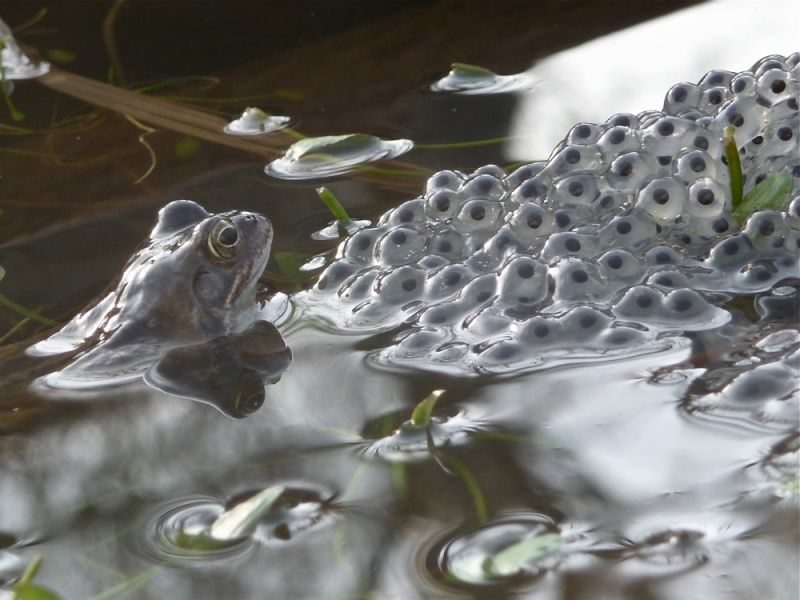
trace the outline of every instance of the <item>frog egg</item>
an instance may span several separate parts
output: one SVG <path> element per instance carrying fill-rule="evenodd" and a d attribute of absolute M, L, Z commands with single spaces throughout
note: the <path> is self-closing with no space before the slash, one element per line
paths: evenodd
<path fill-rule="evenodd" d="M 437 191 L 446 189 L 456 191 L 460 188 L 464 180 L 464 176 L 456 171 L 444 170 L 434 174 L 427 180 L 426 189 L 426 196 L 430 196 Z"/>
<path fill-rule="evenodd" d="M 628 289 L 619 301 L 612 306 L 612 313 L 620 319 L 636 322 L 640 322 L 644 320 L 649 320 L 662 312 L 664 295 L 649 286 L 643 285 L 638 285 Z"/>
<path fill-rule="evenodd" d="M 800 52 L 795 52 L 786 57 L 785 62 L 787 68 L 792 69 L 800 65 Z"/>
<path fill-rule="evenodd" d="M 405 202 L 389 212 L 389 217 L 385 220 L 385 224 L 392 226 L 420 224 L 427 222 L 427 217 L 425 209 L 425 202 L 422 198 Z"/>
<path fill-rule="evenodd" d="M 722 108 L 715 118 L 715 122 L 721 127 L 735 127 L 737 140 L 749 139 L 759 134 L 766 123 L 767 109 L 759 104 L 750 96 L 742 97 L 740 96 Z"/>
<path fill-rule="evenodd" d="M 572 145 L 586 145 L 594 143 L 604 131 L 604 127 L 591 123 L 582 122 L 577 124 L 570 130 L 565 139 L 566 143 Z"/>
<path fill-rule="evenodd" d="M 616 126 L 606 130 L 598 140 L 597 145 L 600 151 L 609 157 L 613 157 L 623 153 L 639 149 L 641 145 L 641 133 L 626 126 Z"/>
<path fill-rule="evenodd" d="M 772 54 L 761 58 L 750 68 L 756 78 L 768 71 L 773 70 L 786 70 L 787 68 L 784 57 L 776 54 Z"/>
<path fill-rule="evenodd" d="M 724 104 L 734 97 L 733 93 L 726 87 L 713 87 L 703 91 L 697 105 L 697 109 L 708 115 L 715 115 Z"/>
<path fill-rule="evenodd" d="M 798 141 L 800 137 L 800 119 L 796 115 L 794 118 L 784 119 L 777 122 L 768 136 L 766 145 L 769 149 L 771 155 L 788 156 L 797 156 Z"/>
<path fill-rule="evenodd" d="M 598 191 L 595 177 L 587 174 L 575 175 L 560 179 L 550 191 L 547 197 L 547 204 L 551 206 L 560 207 L 579 205 L 591 205 L 596 199 L 598 195 Z"/>
<path fill-rule="evenodd" d="M 504 226 L 499 229 L 497 233 L 484 243 L 482 251 L 497 260 L 501 260 L 506 256 L 516 253 L 519 249 L 519 245 L 513 233 L 508 226 Z"/>
<path fill-rule="evenodd" d="M 793 81 L 788 73 L 780 69 L 772 69 L 765 72 L 758 77 L 755 84 L 756 93 L 773 104 L 793 97 L 797 98 L 797 83 Z"/>
<path fill-rule="evenodd" d="M 450 230 L 445 230 L 434 235 L 430 240 L 429 247 L 429 251 L 445 258 L 451 261 L 460 260 L 463 255 L 463 239 L 457 232 Z"/>
<path fill-rule="evenodd" d="M 494 175 L 487 173 L 482 173 L 464 182 L 460 190 L 462 197 L 471 198 L 483 198 L 491 200 L 500 200 L 506 193 L 505 185 L 502 180 Z"/>
<path fill-rule="evenodd" d="M 728 237 L 717 244 L 710 251 L 709 256 L 706 262 L 715 269 L 726 271 L 737 269 L 754 258 L 755 251 L 747 235 L 739 234 Z"/>
<path fill-rule="evenodd" d="M 551 235 L 546 242 L 542 250 L 541 255 L 544 260 L 551 262 L 557 258 L 570 255 L 592 257 L 598 253 L 598 244 L 595 236 L 588 234 L 580 234 L 572 232 L 559 232 Z"/>
<path fill-rule="evenodd" d="M 439 221 L 447 221 L 454 215 L 461 205 L 461 200 L 457 192 L 447 189 L 438 190 L 427 196 L 425 203 L 425 213 L 432 219 Z"/>
<path fill-rule="evenodd" d="M 698 104 L 701 94 L 701 89 L 696 85 L 689 83 L 678 83 L 671 88 L 666 95 L 663 110 L 664 113 L 674 115 L 687 109 L 695 108 Z"/>
<path fill-rule="evenodd" d="M 429 298 L 436 300 L 453 296 L 457 293 L 474 277 L 474 273 L 469 269 L 462 265 L 448 265 L 430 276 L 425 286 L 426 292 Z"/>
<path fill-rule="evenodd" d="M 372 264 L 377 240 L 385 233 L 385 229 L 381 228 L 369 228 L 359 230 L 349 238 L 345 242 L 343 254 L 347 259 L 355 263 L 362 264 Z"/>
<path fill-rule="evenodd" d="M 415 263 L 421 268 L 422 268 L 429 272 L 430 272 L 441 268 L 451 263 L 447 259 L 441 256 L 433 254 L 428 254 Z"/>
<path fill-rule="evenodd" d="M 727 210 L 730 205 L 729 194 L 727 189 L 711 178 L 700 178 L 695 183 L 690 186 L 688 202 L 686 204 L 686 210 L 689 215 L 708 219 L 719 217 Z"/>
<path fill-rule="evenodd" d="M 787 225 L 794 229 L 800 229 L 800 196 L 795 196 L 791 201 L 788 206 L 785 213 L 786 217 L 785 218 Z"/>
<path fill-rule="evenodd" d="M 612 115 L 606 122 L 607 127 L 615 127 L 620 126 L 632 129 L 637 129 L 640 125 L 638 117 L 629 113 L 619 113 Z"/>
<path fill-rule="evenodd" d="M 515 189 L 521 184 L 537 175 L 543 170 L 546 165 L 546 161 L 537 161 L 539 162 L 530 163 L 519 167 L 505 178 L 505 182 L 508 189 Z"/>
<path fill-rule="evenodd" d="M 420 298 L 424 290 L 425 276 L 425 270 L 409 266 L 401 266 L 378 278 L 375 284 L 375 290 L 384 302 L 394 305 L 400 304 L 402 305 Z"/>
<path fill-rule="evenodd" d="M 642 141 L 645 149 L 655 156 L 673 156 L 684 147 L 686 137 L 690 132 L 694 132 L 697 128 L 695 124 L 680 118 L 669 116 L 661 116 L 644 129 Z"/>
<path fill-rule="evenodd" d="M 629 348 L 643 343 L 648 337 L 646 333 L 637 329 L 617 323 L 613 323 L 599 335 L 598 346 L 605 348 Z"/>
<path fill-rule="evenodd" d="M 568 311 L 561 319 L 562 327 L 565 333 L 575 340 L 580 341 L 584 341 L 593 338 L 604 331 L 608 326 L 611 321 L 609 317 L 596 309 L 585 306 L 581 306 Z"/>
<path fill-rule="evenodd" d="M 469 177 L 470 179 L 478 176 L 483 174 L 487 174 L 492 176 L 497 179 L 502 180 L 506 178 L 507 172 L 501 167 L 497 165 L 493 164 L 487 164 L 479 167 L 472 172 Z"/>
<path fill-rule="evenodd" d="M 556 175 L 562 175 L 568 172 L 589 171 L 600 171 L 604 166 L 603 156 L 598 146 L 593 144 L 584 146 L 578 145 L 569 145 L 554 154 L 548 162 L 547 169 Z"/>
<path fill-rule="evenodd" d="M 680 154 L 677 158 L 675 166 L 676 175 L 685 182 L 690 183 L 700 178 L 705 177 L 715 178 L 717 174 L 716 161 L 707 153 L 699 149 L 695 149 Z"/>
<path fill-rule="evenodd" d="M 641 260 L 626 250 L 619 249 L 615 249 L 605 253 L 599 257 L 598 261 L 605 276 L 610 279 L 627 282 L 639 282 L 645 273 L 645 267 Z"/>
<path fill-rule="evenodd" d="M 670 246 L 662 246 L 654 246 L 646 252 L 644 257 L 647 264 L 654 267 L 659 267 L 669 265 L 678 265 L 682 263 L 684 259 L 683 255 Z"/>
<path fill-rule="evenodd" d="M 338 291 L 338 295 L 343 301 L 360 302 L 371 296 L 375 282 L 379 274 L 379 270 L 375 267 L 364 272 L 360 273 L 345 283 Z"/>
<path fill-rule="evenodd" d="M 492 272 L 474 279 L 467 284 L 458 296 L 459 303 L 465 310 L 472 310 L 479 306 L 485 305 L 492 301 L 496 293 L 498 284 L 498 276 Z"/>
<path fill-rule="evenodd" d="M 502 205 L 498 202 L 480 198 L 468 201 L 464 205 L 459 212 L 453 219 L 452 224 L 454 229 L 460 233 L 470 233 L 480 231 L 485 231 L 494 230 L 503 215 Z"/>
<path fill-rule="evenodd" d="M 683 288 L 674 290 L 666 296 L 663 303 L 667 316 L 678 323 L 679 327 L 683 329 L 705 329 L 720 325 L 730 320 L 730 313 L 709 304 L 697 291 Z"/>
<path fill-rule="evenodd" d="M 508 225 L 517 240 L 524 245 L 526 243 L 530 249 L 537 242 L 551 233 L 554 227 L 553 216 L 550 212 L 538 204 L 531 202 L 526 202 L 510 215 L 508 221 Z"/>
<path fill-rule="evenodd" d="M 415 230 L 407 227 L 397 227 L 384 234 L 382 238 L 378 241 L 377 250 L 377 257 L 380 262 L 385 265 L 396 265 L 405 264 L 413 261 L 420 257 L 426 245 L 427 238 L 419 233 Z"/>
<path fill-rule="evenodd" d="M 628 193 L 611 190 L 603 191 L 593 208 L 601 221 L 603 216 L 612 215 L 623 210 L 627 209 L 632 196 Z"/>
<path fill-rule="evenodd" d="M 345 259 L 341 259 L 332 263 L 322 274 L 317 282 L 316 287 L 319 290 L 324 290 L 337 291 L 340 286 L 348 279 L 359 270 L 359 267 Z"/>
<path fill-rule="evenodd" d="M 738 225 L 732 217 L 726 214 L 723 214 L 718 217 L 709 218 L 695 217 L 691 218 L 689 225 L 678 240 L 684 245 L 688 246 L 700 244 L 703 245 L 714 238 L 718 238 L 722 235 L 734 233 L 738 229 Z M 682 238 L 688 237 L 688 240 Z"/>
<path fill-rule="evenodd" d="M 541 172 L 532 178 L 525 181 L 514 190 L 511 195 L 511 200 L 518 204 L 522 204 L 528 201 L 542 203 L 548 195 L 550 179 Z"/>
<path fill-rule="evenodd" d="M 701 89 L 706 90 L 718 87 L 723 87 L 727 88 L 735 75 L 733 72 L 724 70 L 711 70 L 704 75 L 699 82 L 698 85 Z"/>
<path fill-rule="evenodd" d="M 512 320 L 508 317 L 493 310 L 489 310 L 490 306 L 484 306 L 466 315 L 461 324 L 462 327 L 468 330 L 470 335 L 478 338 L 487 339 L 502 333 L 508 334 L 511 328 Z"/>
<path fill-rule="evenodd" d="M 743 230 L 754 246 L 760 252 L 764 252 L 768 253 L 784 245 L 785 236 L 789 233 L 789 229 L 784 223 L 782 214 L 776 211 L 767 210 L 753 213 L 748 219 Z"/>
<path fill-rule="evenodd" d="M 518 255 L 508 262 L 499 273 L 499 301 L 501 306 L 508 307 L 518 307 L 524 310 L 534 306 L 546 299 L 548 291 L 547 278 L 548 273 L 547 268 L 544 264 L 528 256 Z"/>
<path fill-rule="evenodd" d="M 755 78 L 753 74 L 749 72 L 741 72 L 733 77 L 730 84 L 730 89 L 738 96 L 753 96 L 755 89 Z"/>
<path fill-rule="evenodd" d="M 628 152 L 618 156 L 611 164 L 606 176 L 609 185 L 615 190 L 634 192 L 647 180 L 653 176 L 652 157 L 646 153 L 634 152 Z"/>
<path fill-rule="evenodd" d="M 553 213 L 553 218 L 555 227 L 560 230 L 564 231 L 568 231 L 578 227 L 588 222 L 591 215 L 591 209 L 584 206 L 577 205 L 572 207 L 556 209 Z"/>
<path fill-rule="evenodd" d="M 603 279 L 595 265 L 585 260 L 572 257 L 568 257 L 560 260 L 550 271 L 555 281 L 555 290 L 553 294 L 554 301 L 599 300 L 606 296 L 607 290 Z"/>
<path fill-rule="evenodd" d="M 656 220 L 666 220 L 675 219 L 682 215 L 689 194 L 686 186 L 672 178 L 658 178 L 652 180 L 639 192 L 636 207 Z"/>
<path fill-rule="evenodd" d="M 753 291 L 771 288 L 780 276 L 780 272 L 776 267 L 774 261 L 768 260 L 757 260 L 749 263 L 742 268 L 737 274 L 737 287 Z"/>
<path fill-rule="evenodd" d="M 647 284 L 664 289 L 672 289 L 687 288 L 691 287 L 689 280 L 683 273 L 672 270 L 664 270 L 651 275 L 647 280 Z"/>
<path fill-rule="evenodd" d="M 601 229 L 599 235 L 599 244 L 603 247 L 617 247 L 632 248 L 648 242 L 657 235 L 656 225 L 649 218 L 633 211 L 629 215 L 616 217 Z"/>
<path fill-rule="evenodd" d="M 415 358 L 424 357 L 435 348 L 447 340 L 447 333 L 433 328 L 422 328 L 418 330 L 413 330 L 401 338 L 393 350 L 393 354 L 400 358 Z"/>
<path fill-rule="evenodd" d="M 516 334 L 518 339 L 522 342 L 540 347 L 552 344 L 560 339 L 563 329 L 560 319 L 553 317 L 535 316 L 525 321 Z"/>

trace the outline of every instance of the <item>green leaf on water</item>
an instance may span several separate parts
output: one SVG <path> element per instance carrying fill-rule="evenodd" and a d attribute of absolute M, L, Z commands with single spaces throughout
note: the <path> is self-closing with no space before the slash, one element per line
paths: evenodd
<path fill-rule="evenodd" d="M 527 565 L 556 552 L 562 546 L 563 540 L 559 534 L 544 534 L 524 539 L 517 543 L 507 547 L 496 555 L 485 560 L 482 566 L 487 577 L 493 578 L 513 576 L 518 573 Z"/>
<path fill-rule="evenodd" d="M 220 515 L 209 528 L 208 535 L 215 540 L 231 540 L 243 537 L 251 534 L 260 520 L 273 506 L 284 492 L 284 486 L 274 485 L 263 490 L 252 497 Z"/>
<path fill-rule="evenodd" d="M 311 256 L 310 254 L 293 251 L 279 251 L 272 254 L 273 258 L 276 263 L 281 274 L 292 282 L 302 282 L 307 278 L 307 274 L 300 270 L 300 267 L 307 263 Z"/>
<path fill-rule="evenodd" d="M 450 75 L 460 78 L 472 78 L 474 79 L 493 78 L 497 76 L 495 73 L 488 69 L 479 66 L 463 63 L 459 63 L 452 63 Z"/>
<path fill-rule="evenodd" d="M 12 588 L 14 593 L 13 600 L 60 600 L 60 596 L 56 594 L 48 589 L 38 585 L 30 583 L 19 583 Z"/>
<path fill-rule="evenodd" d="M 373 136 L 365 134 L 348 134 L 344 135 L 311 137 L 302 139 L 292 144 L 285 153 L 285 159 L 293 161 L 312 158 L 317 159 L 330 160 L 335 158 L 337 154 L 381 144 L 381 140 Z"/>
<path fill-rule="evenodd" d="M 74 61 L 77 59 L 77 55 L 73 52 L 67 50 L 56 48 L 51 48 L 46 51 L 46 55 L 54 62 L 59 63 L 69 63 Z"/>
<path fill-rule="evenodd" d="M 738 207 L 734 206 L 733 215 L 740 225 L 753 213 L 762 210 L 782 210 L 789 198 L 793 187 L 793 178 L 789 173 L 783 171 L 772 174 L 762 181 L 746 194 Z"/>
<path fill-rule="evenodd" d="M 184 136 L 175 143 L 175 153 L 178 158 L 183 159 L 189 158 L 195 155 L 201 149 L 201 144 L 199 140 L 192 136 Z"/>
<path fill-rule="evenodd" d="M 25 119 L 25 114 L 18 110 L 13 103 L 10 96 L 11 84 L 5 77 L 5 70 L 0 62 L 0 92 L 4 99 L 11 117 L 15 121 L 21 121 Z M 6 45 L 6 42 L 4 38 L 0 36 L 0 54 Z"/>
<path fill-rule="evenodd" d="M 447 391 L 443 389 L 439 389 L 433 391 L 433 392 L 417 404 L 411 415 L 411 421 L 415 427 L 427 427 L 431 424 L 432 412 L 439 398 Z"/>

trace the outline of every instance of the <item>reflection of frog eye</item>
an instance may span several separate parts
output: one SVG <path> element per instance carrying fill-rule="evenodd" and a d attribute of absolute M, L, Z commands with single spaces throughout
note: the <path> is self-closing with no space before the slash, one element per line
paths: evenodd
<path fill-rule="evenodd" d="M 220 221 L 215 225 L 210 234 L 208 240 L 208 246 L 212 254 L 218 258 L 228 258 L 232 256 L 236 253 L 239 241 L 239 232 L 235 225 L 229 221 Z"/>

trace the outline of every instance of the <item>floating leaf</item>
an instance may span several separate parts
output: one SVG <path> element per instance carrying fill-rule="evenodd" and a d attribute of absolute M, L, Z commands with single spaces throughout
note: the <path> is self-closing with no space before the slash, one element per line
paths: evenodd
<path fill-rule="evenodd" d="M 746 195 L 738 206 L 734 206 L 733 216 L 741 225 L 752 213 L 763 210 L 782 210 L 785 206 L 793 188 L 793 178 L 789 173 L 782 171 L 771 175 L 759 183 Z"/>
<path fill-rule="evenodd" d="M 276 485 L 267 488 L 252 497 L 220 515 L 209 528 L 208 533 L 212 539 L 225 541 L 236 539 L 246 536 L 252 533 L 260 519 L 268 512 L 284 492 L 284 486 Z"/>
<path fill-rule="evenodd" d="M 449 92 L 465 94 L 488 94 L 515 91 L 529 86 L 530 78 L 524 74 L 508 75 L 499 75 L 484 67 L 463 63 L 453 63 L 449 72 L 446 76 L 437 81 L 431 86 L 431 90 L 439 92 Z"/>
<path fill-rule="evenodd" d="M 510 545 L 493 557 L 488 557 L 483 564 L 484 573 L 490 578 L 507 577 L 515 575 L 526 568 L 526 566 L 554 553 L 562 546 L 563 540 L 559 534 L 545 534 L 524 539 L 517 543 Z"/>
<path fill-rule="evenodd" d="M 421 401 L 418 404 L 413 411 L 411 417 L 411 421 L 415 427 L 426 427 L 430 425 L 433 410 L 439 398 L 445 393 L 445 389 L 437 389 Z"/>
<path fill-rule="evenodd" d="M 266 165 L 265 172 L 270 175 L 282 179 L 310 179 L 343 174 L 362 164 L 380 160 L 392 159 L 410 150 L 414 143 L 407 139 L 383 140 L 374 136 L 363 134 L 348 134 L 336 136 L 325 136 L 301 139 L 290 146 L 283 156 Z"/>
<path fill-rule="evenodd" d="M 457 77 L 470 78 L 490 78 L 497 77 L 497 74 L 490 70 L 483 67 L 478 66 L 465 63 L 457 63 L 452 63 L 450 74 Z"/>
<path fill-rule="evenodd" d="M 272 132 L 287 127 L 291 119 L 287 116 L 280 116 L 270 115 L 258 108 L 254 107 L 248 107 L 243 112 L 241 116 L 227 124 L 224 128 L 226 134 L 248 136 L 259 135 Z"/>

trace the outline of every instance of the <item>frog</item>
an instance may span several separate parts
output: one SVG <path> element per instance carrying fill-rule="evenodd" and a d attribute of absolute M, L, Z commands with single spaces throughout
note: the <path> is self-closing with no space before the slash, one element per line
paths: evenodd
<path fill-rule="evenodd" d="M 115 287 L 98 301 L 83 310 L 57 332 L 28 348 L 27 354 L 35 356 L 74 353 L 73 361 L 48 380 L 65 387 L 86 387 L 106 383 L 121 383 L 140 376 L 166 352 L 177 347 L 193 345 L 241 331 L 253 322 L 248 316 L 255 305 L 258 281 L 268 262 L 273 236 L 272 224 L 264 215 L 236 210 L 213 215 L 193 200 L 174 200 L 159 210 L 157 221 L 144 245 L 128 261 Z"/>

